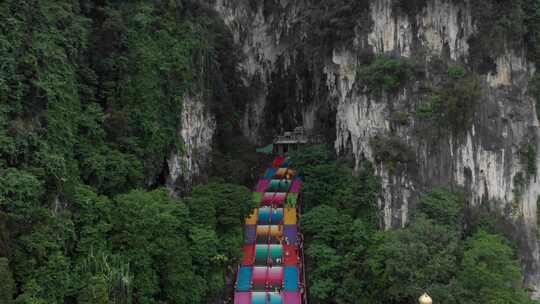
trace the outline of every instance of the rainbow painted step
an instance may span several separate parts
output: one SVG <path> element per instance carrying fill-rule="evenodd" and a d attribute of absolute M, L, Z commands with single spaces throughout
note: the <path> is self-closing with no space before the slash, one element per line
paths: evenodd
<path fill-rule="evenodd" d="M 305 304 L 305 285 L 303 273 L 302 247 L 300 243 L 298 224 L 298 217 L 301 200 L 301 193 L 302 179 L 296 176 L 296 171 L 290 168 L 291 162 L 287 157 L 279 156 L 272 162 L 272 167 L 267 169 L 263 176 L 258 182 L 251 197 L 259 207 L 254 209 L 252 213 L 245 221 L 245 241 L 243 249 L 243 257 L 239 266 L 235 283 L 235 289 L 234 304 Z"/>

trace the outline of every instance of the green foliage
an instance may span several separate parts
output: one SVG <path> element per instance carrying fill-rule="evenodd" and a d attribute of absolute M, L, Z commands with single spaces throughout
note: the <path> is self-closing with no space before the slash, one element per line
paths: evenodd
<path fill-rule="evenodd" d="M 382 303 L 398 303 L 406 299 L 413 300 L 424 290 L 430 290 L 435 298 L 440 299 L 446 297 L 435 291 L 443 291 L 454 275 L 457 258 L 458 240 L 456 232 L 447 226 L 441 225 L 432 220 L 420 216 L 406 229 L 381 233 L 379 243 L 369 253 L 366 265 L 374 279 L 373 286 L 376 291 L 382 298 Z"/>
<path fill-rule="evenodd" d="M 435 116 L 436 116 L 439 111 L 441 111 L 441 100 L 439 96 L 435 95 L 436 96 L 432 96 L 431 101 L 427 103 L 419 106 L 418 110 L 416 112 L 416 116 L 422 119 L 427 119 L 427 120 L 431 119 Z"/>
<path fill-rule="evenodd" d="M 324 205 L 319 205 L 311 210 L 302 217 L 302 225 L 305 235 L 315 242 L 320 242 L 334 247 L 339 244 L 333 243 L 343 237 L 342 232 L 348 228 L 346 227 L 351 225 L 352 218 L 346 214 L 341 214 L 339 210 L 332 206 Z"/>
<path fill-rule="evenodd" d="M 105 304 L 109 303 L 109 295 L 105 281 L 105 279 L 101 277 L 92 277 L 89 281 L 87 286 L 83 288 L 77 298 L 77 302 L 81 304 Z"/>
<path fill-rule="evenodd" d="M 307 211 L 314 207 L 324 204 L 338 207 L 346 213 L 355 214 L 362 214 L 373 218 L 373 214 L 368 210 L 373 210 L 375 201 L 379 188 L 378 180 L 374 175 L 374 171 L 370 163 L 362 163 L 359 169 L 358 175 L 354 176 L 352 170 L 349 166 L 334 159 L 327 147 L 320 145 L 314 145 L 296 152 L 291 155 L 294 166 L 301 169 L 306 181 L 303 185 L 303 209 Z"/>
<path fill-rule="evenodd" d="M 375 176 L 372 166 L 368 163 L 361 163 L 356 177 L 348 166 L 333 159 L 329 150 L 324 146 L 311 146 L 292 154 L 292 159 L 295 167 L 302 168 L 305 178 L 303 186 L 303 209 L 307 211 L 301 218 L 301 226 L 306 239 L 306 260 L 310 271 L 308 276 L 310 296 L 311 300 L 316 303 L 326 303 L 331 301 L 356 302 L 355 295 L 351 290 L 358 290 L 357 286 L 361 272 L 357 266 L 365 256 L 367 247 L 377 226 L 377 220 L 375 212 L 377 196 L 379 191 L 379 182 Z"/>
<path fill-rule="evenodd" d="M 497 303 L 497 294 L 506 299 L 504 303 L 531 303 L 524 289 L 520 287 L 521 275 L 519 266 L 513 250 L 502 236 L 481 231 L 463 240 L 460 219 L 462 215 L 463 199 L 459 194 L 441 190 L 436 190 L 421 197 L 418 213 L 404 229 L 377 233 L 376 241 L 370 248 L 368 257 L 364 264 L 368 269 L 366 279 L 371 281 L 365 292 L 374 299 L 372 303 L 401 303 L 414 301 L 422 291 L 426 290 L 441 303 Z"/>
<path fill-rule="evenodd" d="M 216 182 L 205 185 L 195 187 L 192 195 L 180 201 L 169 197 L 167 190 L 159 189 L 154 191 L 134 190 L 118 196 L 111 202 L 106 197 L 97 195 L 88 187 L 78 187 L 72 199 L 75 205 L 73 218 L 80 239 L 76 252 L 79 257 L 75 266 L 79 275 L 77 297 L 81 301 L 113 301 L 117 303 L 157 303 L 161 299 L 176 303 L 201 303 L 218 296 L 225 285 L 226 269 L 239 260 L 243 234 L 242 229 L 243 219 L 253 210 L 249 190 L 244 187 Z"/>
<path fill-rule="evenodd" d="M 130 271 L 129 264 L 123 261 L 122 256 L 110 256 L 104 251 L 95 254 L 92 250 L 80 264 L 80 270 L 85 278 L 83 281 L 84 283 L 78 295 L 78 301 L 86 302 L 90 303 L 95 302 L 103 302 L 107 303 L 110 300 L 115 303 L 131 303 L 133 295 L 133 276 Z"/>
<path fill-rule="evenodd" d="M 452 293 L 453 287 L 452 283 L 456 273 L 455 267 L 459 260 L 460 223 L 459 219 L 463 203 L 461 195 L 441 189 L 422 195 L 418 209 L 405 229 L 378 233 L 375 244 L 370 247 L 370 252 L 365 264 L 368 269 L 368 277 L 372 282 L 370 295 L 382 303 L 398 303 L 406 299 L 413 301 L 422 291 L 427 290 L 442 303 L 455 303 L 456 299 Z"/>
<path fill-rule="evenodd" d="M 113 194 L 122 193 L 137 185 L 141 185 L 143 179 L 141 162 L 134 156 L 129 154 L 125 154 L 104 146 L 99 149 L 93 149 L 90 154 L 83 158 L 80 163 L 82 177 L 86 183 L 96 188 L 109 195 Z"/>
<path fill-rule="evenodd" d="M 11 270 L 10 271 L 7 258 L 0 257 L 0 303 L 10 304 L 13 303 L 13 296 L 15 293 L 15 284 Z"/>
<path fill-rule="evenodd" d="M 182 13 L 182 5 L 170 3 L 161 5 L 148 3 L 130 4 L 111 5 L 105 9 L 106 18 L 100 31 L 98 39 L 106 39 L 108 34 L 117 37 L 113 51 L 101 49 L 108 41 L 98 41 L 95 52 L 104 56 L 105 60 L 97 62 L 97 69 L 100 75 L 104 75 L 102 82 L 104 87 L 103 96 L 109 112 L 104 122 L 108 135 L 118 147 L 135 155 L 142 161 L 145 171 L 152 176 L 159 174 L 164 160 L 172 147 L 181 150 L 177 132 L 181 123 L 182 100 L 189 90 L 206 89 L 204 74 L 208 65 L 213 64 L 214 53 L 206 29 L 208 21 L 203 18 L 193 19 L 188 17 L 178 18 Z"/>
<path fill-rule="evenodd" d="M 451 78 L 457 79 L 462 78 L 466 75 L 466 71 L 464 67 L 457 65 L 452 66 L 448 67 L 448 76 Z"/>
<path fill-rule="evenodd" d="M 477 104 L 482 95 L 479 80 L 474 76 L 470 76 L 468 77 L 463 77 L 455 81 L 451 81 L 440 93 L 440 97 L 442 101 L 443 108 L 442 117 L 455 131 L 467 129 L 472 125 L 476 104 Z"/>
<path fill-rule="evenodd" d="M 360 83 L 366 86 L 369 92 L 375 93 L 379 93 L 383 91 L 387 92 L 394 93 L 406 83 L 413 75 L 414 64 L 410 59 L 402 58 L 393 58 L 385 56 L 378 56 L 369 66 L 360 66 L 358 73 L 358 79 Z"/>
<path fill-rule="evenodd" d="M 459 227 L 460 225 L 459 218 L 465 205 L 464 197 L 460 194 L 443 189 L 436 189 L 422 196 L 420 199 L 419 211 L 425 214 L 430 218 L 436 221 L 436 223 L 452 227 Z"/>
<path fill-rule="evenodd" d="M 330 301 L 335 298 L 336 290 L 340 288 L 340 279 L 344 270 L 343 266 L 344 264 L 343 257 L 337 253 L 335 249 L 324 244 L 314 243 L 307 249 L 305 253 L 310 259 L 314 265 L 318 266 L 309 268 L 314 270 L 309 272 L 310 274 L 312 283 L 310 287 L 310 296 L 315 299 L 317 303 Z"/>
<path fill-rule="evenodd" d="M 75 227 L 75 232 L 77 236 L 77 243 L 76 250 L 85 260 L 88 256 L 92 256 L 96 252 L 104 252 L 108 249 L 107 236 L 111 229 L 110 218 L 112 212 L 110 199 L 105 196 L 98 195 L 91 187 L 81 185 L 74 188 L 68 199 L 71 204 L 71 218 Z"/>
<path fill-rule="evenodd" d="M 482 96 L 481 86 L 478 77 L 473 74 L 462 75 L 465 71 L 458 67 L 451 67 L 448 72 L 450 78 L 440 89 L 436 89 L 431 96 L 429 103 L 420 106 L 416 113 L 418 117 L 431 122 L 430 128 L 438 128 L 438 135 L 446 134 L 449 131 L 456 135 L 462 134 L 468 130 L 472 125 L 477 105 Z"/>
<path fill-rule="evenodd" d="M 0 256 L 9 258 L 14 284 L 13 288 L 6 286 L 2 292 L 12 292 L 16 303 L 204 303 L 213 301 L 224 286 L 227 268 L 237 260 L 242 239 L 242 219 L 251 211 L 248 190 L 242 187 L 218 183 L 197 189 L 196 196 L 180 201 L 171 199 L 165 190 L 146 191 L 141 187 L 160 188 L 167 173 L 165 161 L 172 150 L 182 153 L 183 147 L 178 133 L 182 123 L 182 99 L 188 95 L 223 96 L 214 107 L 221 124 L 236 105 L 232 101 L 241 87 L 235 82 L 238 77 L 217 81 L 234 68 L 236 57 L 229 54 L 232 47 L 219 23 L 200 5 L 191 1 L 155 1 L 137 2 L 101 1 L 7 1 L 0 2 L 0 54 L 2 61 L 0 68 Z M 205 225 L 196 224 L 191 220 L 199 215 L 185 205 L 193 199 L 217 213 L 206 213 Z M 0 282 L 10 284 L 6 269 L 0 268 Z"/>
<path fill-rule="evenodd" d="M 202 14 L 192 18 L 190 10 L 198 10 L 197 5 L 185 3 L 126 3 L 88 4 L 94 13 L 85 14 L 77 3 L 67 3 L 60 1 L 37 2 L 29 1 L 5 1 L 0 6 L 0 18 L 10 21 L 0 25 L 0 54 L 7 63 L 0 69 L 1 97 L 4 101 L 0 110 L 0 137 L 2 157 L 14 166 L 22 165 L 43 168 L 48 189 L 60 192 L 82 180 L 106 194 L 113 195 L 143 185 L 143 171 L 146 175 L 146 182 L 155 183 L 162 172 L 164 161 L 172 149 L 182 150 L 178 134 L 181 123 L 182 98 L 197 91 L 205 94 L 213 85 L 206 76 L 209 66 L 215 66 L 214 46 L 217 42 L 207 29 L 211 21 Z M 24 43 L 28 39 L 34 43 Z"/>
<path fill-rule="evenodd" d="M 326 146 L 322 145 L 315 145 L 306 148 L 293 151 L 290 156 L 293 161 L 294 161 L 294 165 L 302 170 L 310 166 L 314 166 L 326 164 L 331 163 L 332 157 L 330 150 Z"/>
<path fill-rule="evenodd" d="M 226 269 L 237 263 L 241 255 L 240 251 L 243 243 L 243 220 L 251 213 L 254 206 L 249 189 L 244 187 L 230 184 L 225 184 L 214 181 L 202 186 L 198 186 L 193 189 L 192 196 L 185 201 L 190 213 L 191 225 L 195 226 L 190 234 L 190 239 L 193 244 L 191 251 L 196 276 L 199 281 L 207 282 L 202 292 L 206 299 L 219 296 L 225 287 L 225 277 Z"/>
<path fill-rule="evenodd" d="M 405 164 L 413 162 L 415 159 L 415 155 L 411 148 L 399 138 L 395 136 L 389 136 L 389 137 L 378 135 L 370 139 L 369 143 L 373 151 L 374 158 L 377 162 L 381 162 L 392 172 L 395 170 L 398 164 Z"/>
<path fill-rule="evenodd" d="M 215 210 L 217 222 L 216 225 L 220 228 L 219 231 L 224 231 L 242 226 L 245 218 L 250 214 L 255 205 L 251 199 L 251 194 L 245 187 L 229 184 L 224 184 L 215 182 L 211 182 L 202 186 L 195 186 L 190 197 L 196 199 L 213 199 L 205 205 Z M 200 208 L 203 206 L 199 206 L 196 208 Z"/>
<path fill-rule="evenodd" d="M 177 290 L 178 294 L 166 298 L 170 301 L 181 303 L 186 303 L 190 297 L 185 289 L 191 286 L 185 283 L 193 280 L 187 240 L 186 236 L 188 224 L 188 211 L 185 205 L 175 202 L 169 198 L 165 189 L 152 192 L 136 190 L 116 198 L 114 207 L 115 211 L 112 218 L 111 243 L 113 250 L 121 251 L 125 260 L 130 266 L 133 276 L 133 287 L 137 297 L 137 301 L 150 303 L 159 295 L 161 287 L 165 293 L 169 290 Z M 164 280 L 163 287 L 159 284 L 160 272 Z"/>
<path fill-rule="evenodd" d="M 508 242 L 501 235 L 494 235 L 480 231 L 466 241 L 463 257 L 457 277 L 459 284 L 462 303 L 470 304 L 475 303 L 535 303 L 529 299 L 527 294 L 521 287 L 521 274 L 520 267 Z"/>
<path fill-rule="evenodd" d="M 18 296 L 15 302 L 17 304 L 44 304 L 51 303 L 47 301 L 42 299 L 37 296 L 41 289 L 35 281 L 30 281 L 29 283 L 24 286 L 22 290 L 22 294 Z"/>

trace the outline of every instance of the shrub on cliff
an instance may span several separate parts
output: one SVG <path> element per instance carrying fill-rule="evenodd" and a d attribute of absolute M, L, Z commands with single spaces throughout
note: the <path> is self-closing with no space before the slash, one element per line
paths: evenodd
<path fill-rule="evenodd" d="M 365 86 L 370 93 L 375 93 L 386 92 L 395 93 L 400 88 L 413 76 L 414 69 L 414 64 L 410 59 L 402 58 L 393 58 L 386 56 L 379 56 L 370 64 L 366 66 L 360 66 L 358 73 L 358 79 L 359 83 Z"/>
<path fill-rule="evenodd" d="M 371 149 L 372 147 L 374 159 L 378 162 L 382 162 L 389 171 L 393 172 L 398 164 L 407 164 L 413 162 L 415 159 L 415 153 L 403 140 L 395 136 L 388 136 L 378 135 L 373 137 L 369 141 Z"/>
<path fill-rule="evenodd" d="M 440 87 L 433 89 L 429 97 L 429 101 L 420 106 L 416 112 L 417 117 L 423 120 L 431 123 L 429 127 L 438 129 L 438 135 L 443 135 L 451 132 L 455 135 L 461 135 L 471 128 L 477 106 L 483 95 L 479 77 L 475 74 L 471 72 L 467 72 L 463 67 L 457 66 L 452 66 L 448 68 L 448 77 Z"/>

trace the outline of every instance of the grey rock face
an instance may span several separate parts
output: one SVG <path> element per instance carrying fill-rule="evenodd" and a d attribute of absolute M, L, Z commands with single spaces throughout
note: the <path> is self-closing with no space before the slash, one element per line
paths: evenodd
<path fill-rule="evenodd" d="M 167 161 L 168 169 L 168 175 L 166 181 L 167 186 L 173 196 L 180 196 L 190 191 L 194 181 L 203 178 L 208 170 L 211 159 L 211 155 L 213 139 L 216 128 L 216 119 L 207 109 L 204 102 L 200 96 L 186 96 L 184 99 L 181 121 L 182 128 L 179 131 L 178 137 L 183 141 L 183 151 L 172 150 Z"/>
<path fill-rule="evenodd" d="M 540 136 L 534 103 L 528 93 L 528 79 L 534 72 L 531 64 L 527 62 L 524 51 L 508 49 L 495 60 L 497 70 L 480 76 L 483 95 L 473 117 L 472 126 L 461 136 L 449 135 L 436 141 L 427 140 L 415 132 L 420 122 L 413 117 L 408 124 L 396 126 L 389 117 L 396 111 L 411 113 L 417 110 L 422 99 L 418 90 L 419 83 L 408 85 L 395 94 L 375 97 L 358 88 L 358 66 L 366 53 L 422 58 L 427 62 L 432 58 L 440 57 L 468 66 L 469 45 L 468 40 L 476 31 L 469 1 L 454 2 L 439 0 L 429 1 L 421 11 L 412 16 L 395 9 L 391 0 L 372 0 L 369 9 L 370 28 L 356 27 L 350 43 L 336 44 L 320 58 L 306 60 L 310 51 L 297 46 L 294 41 L 308 38 L 311 30 L 302 25 L 310 6 L 307 1 L 268 1 L 271 5 L 256 4 L 246 0 L 216 0 L 213 5 L 232 32 L 236 42 L 243 50 L 245 57 L 240 67 L 246 85 L 257 89 L 259 93 L 244 113 L 244 133 L 255 142 L 263 142 L 264 129 L 279 132 L 289 124 L 297 124 L 309 128 L 329 130 L 337 152 L 358 162 L 363 159 L 375 160 L 369 141 L 373 136 L 393 133 L 414 149 L 415 160 L 414 168 L 401 167 L 390 171 L 384 164 L 375 162 L 378 174 L 382 179 L 383 189 L 379 201 L 382 229 L 403 227 L 418 194 L 437 185 L 447 185 L 464 189 L 473 204 L 490 201 L 506 219 L 520 247 L 522 263 L 525 271 L 525 284 L 538 290 L 533 297 L 540 297 L 540 249 L 537 237 L 537 199 L 540 194 L 540 184 L 534 174 L 521 185 L 516 185 L 515 178 L 524 172 L 519 150 L 527 143 L 539 147 Z M 271 93 L 275 82 L 284 80 L 290 84 L 286 87 L 294 93 L 283 95 L 288 104 L 283 107 L 274 107 L 278 100 Z M 269 116 L 275 117 L 270 124 L 267 120 Z"/>

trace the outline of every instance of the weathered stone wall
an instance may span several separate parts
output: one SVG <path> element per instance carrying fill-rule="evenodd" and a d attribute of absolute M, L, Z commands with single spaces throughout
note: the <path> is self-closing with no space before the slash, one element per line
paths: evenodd
<path fill-rule="evenodd" d="M 182 114 L 180 118 L 182 127 L 178 135 L 183 143 L 183 151 L 171 151 L 170 155 L 167 161 L 168 169 L 168 175 L 166 178 L 166 184 L 173 196 L 180 196 L 190 191 L 194 181 L 205 177 L 211 161 L 211 154 L 213 142 L 213 138 L 216 131 L 216 120 L 213 114 L 210 113 L 203 99 L 199 96 L 186 96 L 184 99 Z"/>

